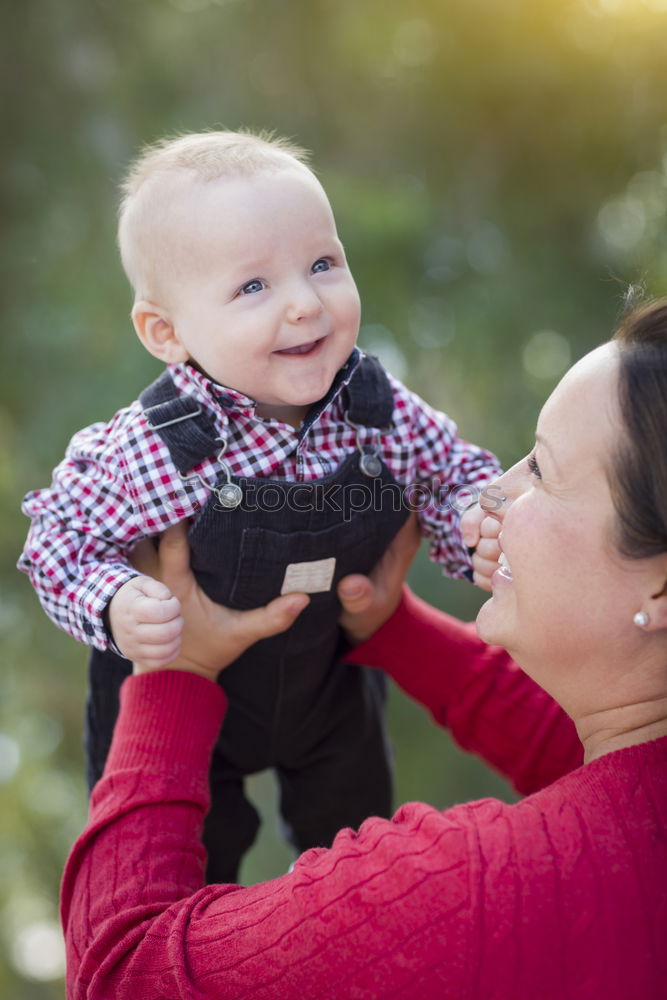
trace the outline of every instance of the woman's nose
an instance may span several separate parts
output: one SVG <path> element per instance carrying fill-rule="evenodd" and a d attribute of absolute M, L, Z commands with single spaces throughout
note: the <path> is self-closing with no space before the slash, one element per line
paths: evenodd
<path fill-rule="evenodd" d="M 486 513 L 494 515 L 499 515 L 503 509 L 503 505 L 507 503 L 508 499 L 502 488 L 502 480 L 500 479 L 490 484 L 483 489 L 479 502 L 481 507 Z"/>
<path fill-rule="evenodd" d="M 524 463 L 520 461 L 493 481 L 483 488 L 480 505 L 488 514 L 498 517 L 503 516 L 512 500 L 516 498 L 522 491 L 522 468 Z"/>

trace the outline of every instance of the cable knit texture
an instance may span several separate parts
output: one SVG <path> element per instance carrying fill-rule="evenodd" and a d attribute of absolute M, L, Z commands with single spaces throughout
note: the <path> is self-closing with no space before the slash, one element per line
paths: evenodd
<path fill-rule="evenodd" d="M 170 670 L 133 677 L 124 684 L 121 712 L 105 774 L 93 793 L 89 823 L 70 855 L 62 885 L 62 917 L 68 952 L 68 998 L 79 1000 L 160 1000 L 367 998 L 553 1000 L 659 1000 L 667 977 L 667 738 L 611 753 L 584 766 L 572 725 L 550 698 L 521 673 L 502 650 L 482 645 L 472 631 L 408 595 L 392 620 L 353 656 L 384 667 L 469 749 L 482 755 L 530 795 L 513 806 L 489 799 L 440 811 L 420 803 L 405 804 L 390 821 L 370 818 L 358 831 L 342 830 L 330 850 L 316 849 L 302 855 L 291 874 L 250 888 L 204 885 L 204 853 L 199 839 L 208 797 L 206 766 L 226 707 L 221 689 L 198 676 Z"/>

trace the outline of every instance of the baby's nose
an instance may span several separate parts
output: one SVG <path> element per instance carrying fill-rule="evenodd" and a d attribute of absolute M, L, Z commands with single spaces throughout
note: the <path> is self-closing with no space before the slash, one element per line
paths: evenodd
<path fill-rule="evenodd" d="M 302 320 L 314 317 L 320 314 L 323 308 L 321 301 L 313 289 L 306 282 L 294 288 L 289 296 L 287 308 L 287 317 L 290 322 L 298 322 Z"/>

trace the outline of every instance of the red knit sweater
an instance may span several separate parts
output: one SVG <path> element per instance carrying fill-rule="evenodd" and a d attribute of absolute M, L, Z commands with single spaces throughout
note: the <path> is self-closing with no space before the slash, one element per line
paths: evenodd
<path fill-rule="evenodd" d="M 489 799 L 441 811 L 416 802 L 401 807 L 391 821 L 370 818 L 358 831 L 341 831 L 330 850 L 316 849 L 302 855 L 291 874 L 249 888 L 203 885 L 204 853 L 199 838 L 208 798 L 207 766 L 225 708 L 222 690 L 196 675 L 166 671 L 133 677 L 124 684 L 121 712 L 105 774 L 94 791 L 89 822 L 68 861 L 62 888 L 62 916 L 68 951 L 68 996 L 80 1000 L 207 1000 L 211 998 L 297 998 L 394 998 L 650 1000 L 665 996 L 667 972 L 667 738 L 611 753 L 580 768 L 581 752 L 571 722 L 499 649 L 484 647 L 471 631 L 408 595 L 392 620 L 354 656 L 384 667 L 468 748 L 482 754 L 531 796 L 512 806 Z"/>

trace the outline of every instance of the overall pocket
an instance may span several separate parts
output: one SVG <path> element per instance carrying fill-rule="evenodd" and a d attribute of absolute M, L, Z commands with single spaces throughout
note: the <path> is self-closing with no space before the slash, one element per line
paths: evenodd
<path fill-rule="evenodd" d="M 352 572 L 369 573 L 379 557 L 375 527 L 360 517 L 357 522 L 341 523 L 320 531 L 302 531 L 282 532 L 258 527 L 244 528 L 235 577 L 230 599 L 235 608 L 245 609 L 264 604 L 280 595 L 288 565 L 336 559 L 330 590 L 311 594 L 312 609 L 328 606 L 337 607 L 336 586 L 342 577 Z"/>

